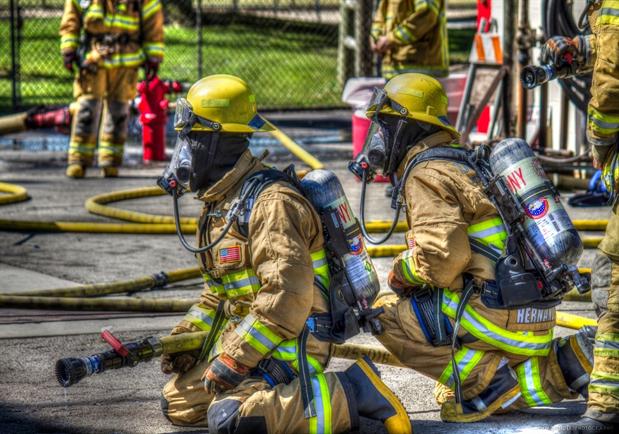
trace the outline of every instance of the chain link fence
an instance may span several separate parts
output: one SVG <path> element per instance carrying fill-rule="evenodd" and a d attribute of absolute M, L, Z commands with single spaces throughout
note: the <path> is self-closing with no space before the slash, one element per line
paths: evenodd
<path fill-rule="evenodd" d="M 206 75 L 217 73 L 235 74 L 247 80 L 256 92 L 259 104 L 264 108 L 307 108 L 340 106 L 341 87 L 336 80 L 339 14 L 339 0 L 182 0 L 163 2 L 165 17 L 165 58 L 159 74 L 164 79 L 174 79 L 189 84 Z M 58 29 L 63 10 L 64 0 L 0 0 L 0 110 L 38 105 L 67 104 L 72 98 L 72 75 L 63 68 L 59 48 Z"/>
<path fill-rule="evenodd" d="M 189 85 L 205 75 L 220 73 L 235 74 L 247 80 L 256 92 L 259 105 L 267 109 L 341 107 L 342 78 L 338 79 L 338 44 L 340 40 L 341 0 L 177 0 L 163 1 L 165 17 L 165 58 L 160 71 L 161 78 L 178 80 Z M 0 113 L 40 105 L 65 105 L 72 100 L 72 75 L 63 68 L 59 47 L 58 30 L 65 0 L 0 0 Z M 359 0 L 369 3 L 368 10 L 372 10 L 377 0 Z M 451 0 L 458 3 L 466 0 Z"/>

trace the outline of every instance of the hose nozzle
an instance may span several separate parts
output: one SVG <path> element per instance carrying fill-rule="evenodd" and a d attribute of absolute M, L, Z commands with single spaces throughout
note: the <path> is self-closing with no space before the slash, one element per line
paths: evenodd
<path fill-rule="evenodd" d="M 64 387 L 69 387 L 74 384 L 75 384 L 85 377 L 91 375 L 94 371 L 89 370 L 87 362 L 84 358 L 65 358 L 57 360 L 55 367 L 55 375 L 60 385 Z"/>

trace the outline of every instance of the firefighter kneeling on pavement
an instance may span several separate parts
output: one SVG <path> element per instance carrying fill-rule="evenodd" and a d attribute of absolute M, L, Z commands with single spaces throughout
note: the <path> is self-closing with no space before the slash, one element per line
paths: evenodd
<path fill-rule="evenodd" d="M 397 398 L 380 379 L 376 368 L 369 359 L 361 359 L 343 372 L 324 372 L 329 360 L 331 344 L 307 335 L 306 321 L 311 314 L 326 312 L 329 308 L 317 282 L 328 284 L 329 278 L 321 220 L 315 209 L 296 187 L 276 170 L 266 171 L 267 167 L 248 150 L 249 140 L 253 133 L 273 130 L 257 112 L 254 93 L 242 79 L 228 75 L 212 75 L 192 85 L 186 99 L 178 100 L 174 123 L 179 135 L 170 167 L 204 205 L 197 230 L 198 248 L 188 249 L 195 252 L 206 283 L 199 302 L 190 308 L 182 321 L 173 329 L 172 334 L 201 331 L 209 333 L 201 352 L 163 356 L 161 365 L 164 373 L 175 374 L 162 391 L 162 411 L 173 424 L 208 427 L 210 433 L 313 433 L 346 432 L 357 428 L 359 415 L 383 421 L 390 433 L 412 433 L 408 415 Z M 279 174 L 279 180 L 258 189 L 250 210 L 244 210 L 243 221 L 230 218 L 241 199 L 248 197 L 245 189 L 266 172 Z"/>
<path fill-rule="evenodd" d="M 87 167 L 92 165 L 98 141 L 98 164 L 105 177 L 118 177 L 118 167 L 122 164 L 129 117 L 129 103 L 136 95 L 138 68 L 143 64 L 147 78 L 155 75 L 163 57 L 163 16 L 161 0 L 66 0 L 60 28 L 62 54 L 65 67 L 72 72 L 77 68 L 74 84 L 74 96 L 77 100 L 77 107 L 73 117 L 66 175 L 72 178 L 83 178 Z M 100 122 L 103 127 L 99 133 Z"/>
<path fill-rule="evenodd" d="M 461 390 L 460 403 L 453 394 L 442 403 L 441 419 L 448 422 L 472 422 L 481 420 L 498 411 L 543 405 L 586 394 L 592 360 L 592 330 L 584 330 L 566 338 L 553 339 L 555 307 L 525 306 L 517 308 L 489 308 L 477 292 L 471 290 L 495 279 L 495 261 L 489 258 L 504 251 L 507 233 L 494 205 L 484 192 L 475 170 L 466 164 L 441 158 L 420 159 L 425 153 L 458 148 L 459 135 L 447 120 L 448 99 L 440 83 L 426 74 L 400 74 L 388 81 L 384 89 L 376 89 L 366 115 L 373 121 L 365 148 L 383 149 L 382 161 L 378 157 L 383 174 L 398 180 L 405 205 L 409 229 L 406 235 L 407 249 L 395 258 L 387 281 L 397 296 L 382 297 L 377 304 L 386 310 L 379 318 L 385 330 L 377 339 L 405 365 L 434 379 L 453 390 Z M 415 157 L 419 163 L 404 171 Z M 457 323 L 458 327 L 457 340 L 451 336 Z"/>
<path fill-rule="evenodd" d="M 544 49 L 547 60 L 559 67 L 569 66 L 573 75 L 594 71 L 587 117 L 587 139 L 592 148 L 594 166 L 602 171 L 605 184 L 614 199 L 612 203 L 612 213 L 597 255 L 592 266 L 592 300 L 598 314 L 598 331 L 595 338 L 594 365 L 588 392 L 587 410 L 581 419 L 571 423 L 556 425 L 552 432 L 571 434 L 598 432 L 616 432 L 619 428 L 619 222 L 617 192 L 619 176 L 619 4 L 614 1 L 589 2 L 587 12 L 592 34 L 572 37 L 555 36 L 546 42 Z M 569 56 L 570 62 L 564 60 Z"/>

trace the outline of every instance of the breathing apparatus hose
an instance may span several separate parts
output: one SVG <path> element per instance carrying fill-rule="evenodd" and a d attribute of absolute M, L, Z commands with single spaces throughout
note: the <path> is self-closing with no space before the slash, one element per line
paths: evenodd
<path fill-rule="evenodd" d="M 217 244 L 222 241 L 230 229 L 233 223 L 236 221 L 237 215 L 232 213 L 220 235 L 212 242 L 203 247 L 197 248 L 194 247 L 189 244 L 184 237 L 180 221 L 178 202 L 178 194 L 175 189 L 173 192 L 173 206 L 175 226 L 177 235 L 181 244 L 185 249 L 194 254 L 206 252 L 211 249 Z"/>
<path fill-rule="evenodd" d="M 365 212 L 365 202 L 367 183 L 368 185 L 367 175 L 368 171 L 364 169 L 361 182 L 360 213 L 361 224 L 360 225 L 361 231 L 365 239 L 369 241 L 372 244 L 381 244 L 387 241 L 395 231 L 398 226 L 402 205 L 399 199 L 396 206 L 395 214 L 390 227 L 387 232 L 386 235 L 379 239 L 375 239 L 369 235 L 369 232 L 366 227 Z M 394 191 L 394 195 L 398 193 Z"/>

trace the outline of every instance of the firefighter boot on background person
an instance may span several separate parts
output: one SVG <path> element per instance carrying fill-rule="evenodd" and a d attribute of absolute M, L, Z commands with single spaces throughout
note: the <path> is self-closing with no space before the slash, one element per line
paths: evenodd
<path fill-rule="evenodd" d="M 337 374 L 344 388 L 347 400 L 352 403 L 351 408 L 357 408 L 359 415 L 369 418 L 382 421 L 388 433 L 393 434 L 397 433 L 404 434 L 413 432 L 410 420 L 405 408 L 397 397 L 381 380 L 378 370 L 369 357 L 365 356 L 359 359 L 345 371 Z"/>
<path fill-rule="evenodd" d="M 118 177 L 119 172 L 118 167 L 112 166 L 104 166 L 102 167 L 101 168 L 101 173 L 104 178 L 114 178 Z"/>
<path fill-rule="evenodd" d="M 70 178 L 76 179 L 80 179 L 85 177 L 85 173 L 86 173 L 85 167 L 79 164 L 69 164 L 67 167 L 66 172 L 66 176 Z"/>

